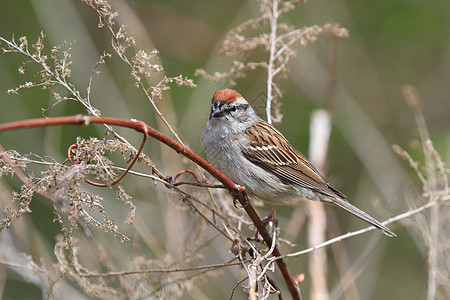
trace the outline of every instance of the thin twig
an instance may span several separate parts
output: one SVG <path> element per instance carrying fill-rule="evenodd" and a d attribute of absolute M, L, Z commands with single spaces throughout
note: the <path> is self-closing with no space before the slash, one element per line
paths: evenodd
<path fill-rule="evenodd" d="M 287 254 L 277 257 L 272 258 L 271 260 L 276 260 L 284 258 L 288 258 L 297 257 L 311 252 L 317 249 L 325 247 L 329 245 L 349 238 L 355 236 L 377 229 L 375 226 L 370 226 L 365 228 L 355 231 L 347 233 L 329 240 L 325 242 L 310 248 L 296 252 Z M 390 218 L 380 224 L 387 225 L 420 213 L 425 210 L 435 206 L 439 204 L 450 200 L 450 195 L 444 195 L 417 208 L 391 218 Z"/>
<path fill-rule="evenodd" d="M 233 266 L 237 266 L 241 264 L 241 262 L 226 262 L 224 263 L 207 265 L 190 267 L 182 268 L 173 268 L 151 269 L 147 269 L 124 271 L 113 271 L 105 273 L 95 273 L 77 274 L 71 276 L 88 277 L 100 277 L 104 278 L 105 277 L 126 276 L 138 274 L 159 273 L 167 273 L 182 272 L 203 270 L 204 271 L 213 270 L 221 268 Z M 63 275 L 67 276 L 66 274 Z"/>
<path fill-rule="evenodd" d="M 186 277 L 179 278 L 173 281 L 167 282 L 163 284 L 162 284 L 153 291 L 146 297 L 143 298 L 145 298 L 153 296 L 166 286 L 174 284 L 185 281 L 192 278 L 199 276 L 208 272 L 216 270 L 218 268 L 210 268 L 204 269 L 200 269 L 201 271 L 190 275 L 184 276 Z M 234 260 L 237 258 L 233 258 L 228 262 L 224 264 L 229 264 Z M 234 265 L 239 265 L 240 263 L 241 262 L 233 264 Z"/>
<path fill-rule="evenodd" d="M 248 277 L 244 277 L 244 278 L 238 281 L 234 286 L 231 292 L 231 294 L 229 300 L 233 300 L 232 299 L 234 295 L 234 293 L 237 287 L 243 282 L 248 279 Z"/>

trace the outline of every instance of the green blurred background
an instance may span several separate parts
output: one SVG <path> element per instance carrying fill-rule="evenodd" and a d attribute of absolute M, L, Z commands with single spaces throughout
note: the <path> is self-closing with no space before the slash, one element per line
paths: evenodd
<path fill-rule="evenodd" d="M 401 94 L 403 85 L 407 83 L 416 87 L 423 102 L 423 110 L 434 146 L 446 162 L 450 157 L 450 1 L 344 1 L 318 0 L 301 4 L 283 20 L 298 27 L 336 22 L 348 29 L 350 37 L 338 40 L 336 46 L 327 35 L 319 36 L 317 41 L 301 48 L 290 64 L 289 78 L 281 81 L 283 122 L 276 126 L 299 150 L 308 155 L 310 113 L 326 103 L 329 80 L 328 69 L 330 48 L 337 46 L 338 85 L 333 113 L 334 123 L 329 149 L 328 176 L 333 184 L 347 195 L 350 200 L 379 219 L 384 219 L 408 210 L 408 200 L 417 198 L 422 190 L 412 171 L 390 149 L 390 144 L 400 144 L 418 161 L 424 160 L 413 115 Z M 172 87 L 157 104 L 194 152 L 202 153 L 199 140 L 209 109 L 208 102 L 214 91 L 224 87 L 222 83 L 215 84 L 194 76 L 196 68 L 205 68 L 208 72 L 226 71 L 231 59 L 218 56 L 218 51 L 227 31 L 248 19 L 259 15 L 256 1 L 127 1 L 113 0 L 112 5 L 119 14 L 117 22 L 129 25 L 126 30 L 135 37 L 137 47 L 150 52 L 154 47 L 160 51 L 161 62 L 167 76 L 183 75 L 194 79 L 198 88 Z M 84 94 L 93 67 L 104 50 L 111 52 L 110 37 L 105 29 L 97 29 L 98 17 L 93 10 L 79 1 L 62 0 L 4 1 L 0 2 L 0 35 L 7 39 L 26 35 L 32 43 L 42 30 L 47 36 L 46 45 L 72 43 L 72 82 Z M 422 299 L 426 298 L 427 280 L 426 249 L 420 237 L 411 225 L 412 220 L 392 227 L 399 237 L 395 239 L 380 238 L 379 234 L 371 233 L 345 242 L 350 261 L 358 263 L 356 283 L 361 299 Z M 91 101 L 105 116 L 140 119 L 165 132 L 158 122 L 150 104 L 129 78 L 129 70 L 114 56 L 94 79 Z M 17 68 L 25 58 L 17 54 L 1 54 L 0 59 L 0 123 L 41 116 L 41 108 L 50 106 L 54 101 L 47 92 L 37 88 L 22 91 L 17 95 L 7 95 L 6 91 L 26 81 L 37 80 L 37 67 L 29 66 L 25 75 L 18 74 Z M 67 126 L 63 128 L 45 128 L 2 133 L 0 141 L 6 149 L 50 155 L 59 161 L 63 160 L 68 147 L 77 135 L 102 137 L 104 130 L 99 127 L 82 129 Z M 34 232 L 15 240 L 16 248 L 37 258 L 45 253 L 52 262 L 52 246 L 59 229 L 53 222 L 52 207 L 43 199 L 37 198 L 32 204 L 33 212 L 27 222 Z M 142 179 L 126 179 L 141 217 L 168 252 L 171 244 L 171 230 L 154 225 L 168 221 L 160 200 L 153 203 L 148 198 L 149 183 Z M 5 299 L 42 299 L 42 290 L 32 282 L 27 283 L 17 272 L 0 265 L 1 290 Z M 203 296 L 213 299 L 226 299 L 237 280 L 235 272 L 224 271 L 223 279 L 198 287 Z M 265 93 L 265 74 L 260 71 L 248 72 L 247 78 L 237 81 L 236 89 L 250 101 Z M 148 143 L 146 150 L 161 169 L 168 173 L 176 171 L 178 167 L 164 164 L 164 154 L 157 143 Z M 64 102 L 48 112 L 48 116 L 69 115 L 86 112 L 75 102 Z M 330 260 L 329 273 L 329 286 L 333 300 L 346 298 L 339 291 L 335 267 Z M 335 212 L 343 231 L 360 228 L 364 224 L 344 213 Z M 306 256 L 287 261 L 294 274 L 306 272 Z M 107 202 L 121 226 L 127 214 L 126 206 Z M 19 188 L 18 181 L 2 179 L 2 198 L 8 198 L 12 188 Z M 278 210 L 281 228 L 289 222 L 293 208 L 282 207 Z M 139 137 L 125 130 L 117 130 L 138 146 Z M 305 233 L 301 233 L 296 242 L 298 250 L 306 247 Z M 116 245 L 114 238 L 105 234 L 106 245 Z M 302 285 L 305 298 L 309 290 L 308 277 Z M 181 297 L 194 300 L 198 294 L 186 293 Z M 78 297 L 83 298 L 82 292 L 74 285 Z M 262 216 L 271 207 L 260 208 Z M 373 242 L 377 247 L 366 248 Z M 360 256 L 366 249 L 370 254 Z M 36 236 L 42 241 L 36 244 Z"/>

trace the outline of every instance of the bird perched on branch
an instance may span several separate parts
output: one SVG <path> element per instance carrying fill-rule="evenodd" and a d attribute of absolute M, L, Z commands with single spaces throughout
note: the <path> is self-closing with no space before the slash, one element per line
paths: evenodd
<path fill-rule="evenodd" d="M 210 163 L 237 184 L 245 186 L 248 195 L 276 204 L 294 205 L 299 202 L 300 197 L 336 205 L 380 229 L 385 234 L 391 237 L 395 235 L 391 230 L 369 215 L 348 202 L 344 194 L 333 188 L 300 151 L 293 147 L 285 137 L 269 123 L 258 117 L 250 105 L 237 91 L 229 89 L 216 91 L 211 102 L 211 112 L 207 120 L 205 129 L 201 138 L 202 146 Z"/>

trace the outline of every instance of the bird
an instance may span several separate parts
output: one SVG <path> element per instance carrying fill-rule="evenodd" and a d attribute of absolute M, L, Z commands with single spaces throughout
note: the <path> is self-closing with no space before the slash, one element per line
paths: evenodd
<path fill-rule="evenodd" d="M 206 122 L 205 128 L 201 136 L 201 143 L 207 158 L 209 162 L 226 176 L 237 184 L 244 186 L 248 196 L 278 205 L 295 205 L 300 202 L 302 198 L 318 201 L 337 206 L 381 230 L 386 236 L 395 237 L 395 233 L 365 212 L 348 202 L 345 195 L 331 185 L 307 159 L 302 153 L 298 150 L 273 126 L 258 116 L 245 98 L 234 89 L 222 89 L 214 93 L 211 102 L 211 110 Z"/>

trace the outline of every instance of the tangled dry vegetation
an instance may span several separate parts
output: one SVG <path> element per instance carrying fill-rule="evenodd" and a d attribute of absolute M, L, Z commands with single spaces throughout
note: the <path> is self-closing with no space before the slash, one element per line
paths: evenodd
<path fill-rule="evenodd" d="M 198 69 L 196 73 L 214 82 L 221 80 L 232 86 L 236 83 L 236 78 L 244 78 L 247 72 L 261 67 L 267 74 L 267 86 L 266 115 L 268 123 L 281 122 L 282 116 L 280 108 L 281 104 L 278 99 L 283 95 L 280 86 L 280 80 L 288 76 L 288 63 L 301 46 L 306 46 L 308 42 L 316 41 L 318 35 L 327 33 L 339 37 L 348 37 L 347 29 L 341 27 L 337 24 L 328 23 L 322 26 L 307 26 L 299 29 L 289 24 L 280 22 L 281 16 L 294 9 L 300 3 L 305 2 L 300 0 L 294 1 L 259 1 L 261 15 L 245 22 L 228 32 L 219 53 L 224 56 L 233 58 L 232 66 L 226 72 L 215 72 L 211 75 L 202 69 Z M 250 61 L 247 54 L 261 50 L 267 54 L 264 60 Z"/>
<path fill-rule="evenodd" d="M 275 245 L 292 243 L 281 238 L 277 228 L 271 227 L 272 248 L 265 245 L 259 236 L 247 238 L 254 234 L 254 225 L 242 208 L 233 206 L 232 198 L 222 190 L 201 188 L 187 189 L 179 179 L 167 175 L 153 162 L 151 153 L 142 152 L 108 124 L 104 124 L 107 137 L 77 138 L 68 151 L 68 158 L 62 161 L 38 154 L 22 154 L 14 150 L 0 149 L 0 176 L 22 181 L 20 189 L 9 198 L 2 197 L 2 219 L 0 225 L 0 235 L 6 236 L 16 222 L 31 213 L 30 205 L 38 193 L 53 204 L 54 226 L 59 226 L 60 233 L 55 238 L 53 263 L 37 260 L 28 253 L 18 253 L 12 244 L 2 247 L 1 263 L 16 271 L 40 287 L 49 298 L 59 298 L 72 293 L 80 293 L 71 287 L 74 282 L 85 294 L 103 299 L 120 298 L 140 299 L 158 297 L 167 299 L 189 293 L 194 297 L 199 294 L 201 285 L 220 276 L 223 268 L 234 268 L 241 278 L 229 292 L 231 299 L 241 285 L 250 299 L 267 299 L 272 292 L 280 295 L 283 284 L 272 279 L 276 261 L 284 258 L 300 256 L 352 236 L 358 235 L 373 229 L 369 228 L 346 234 L 304 250 L 279 256 L 272 255 Z M 164 71 L 158 60 L 158 50 L 147 52 L 135 49 L 135 41 L 126 31 L 126 26 L 116 24 L 116 15 L 107 1 L 82 0 L 99 14 L 99 28 L 106 28 L 112 40 L 112 53 L 104 52 L 94 68 L 85 93 L 71 82 L 71 44 L 46 47 L 44 32 L 31 45 L 27 37 L 0 38 L 4 54 L 19 53 L 25 60 L 18 70 L 22 75 L 32 63 L 39 67 L 39 80 L 25 83 L 7 92 L 14 95 L 24 89 L 39 88 L 48 92 L 55 101 L 42 111 L 44 116 L 57 105 L 65 101 L 73 101 L 84 107 L 86 114 L 96 117 L 103 115 L 93 104 L 100 100 L 91 98 L 91 90 L 95 88 L 93 77 L 100 75 L 99 67 L 115 54 L 129 68 L 131 80 L 148 100 L 173 139 L 184 147 L 185 143 L 160 111 L 156 102 L 172 84 L 194 88 L 194 81 L 183 76 L 164 77 L 157 84 L 149 84 L 148 79 Z M 231 85 L 251 70 L 262 68 L 267 74 L 267 120 L 281 121 L 280 98 L 280 80 L 288 75 L 288 62 L 300 47 L 316 39 L 319 34 L 327 33 L 340 37 L 348 36 L 347 31 L 335 24 L 297 28 L 278 20 L 282 15 L 295 8 L 301 1 L 259 0 L 261 16 L 245 22 L 229 32 L 221 50 L 223 55 L 236 58 L 228 71 L 209 74 L 201 69 L 196 73 L 212 80 L 224 80 Z M 414 90 L 409 87 L 404 92 L 416 116 L 422 135 L 426 171 L 397 145 L 393 150 L 408 161 L 423 184 L 423 196 L 411 203 L 411 210 L 383 222 L 387 224 L 412 217 L 428 248 L 430 272 L 430 297 L 444 295 L 448 270 L 445 266 L 445 236 L 439 224 L 448 219 L 448 210 L 440 210 L 449 199 L 447 169 L 426 134 L 426 127 L 421 117 L 419 101 Z M 170 219 L 166 233 L 178 239 L 178 256 L 167 252 L 157 242 L 152 228 L 148 228 L 139 216 L 132 195 L 118 179 L 126 171 L 117 156 L 127 163 L 136 161 L 142 171 L 129 170 L 125 177 L 142 178 L 159 186 L 155 194 L 167 194 L 165 199 L 173 204 L 161 206 L 168 210 L 175 209 L 189 212 L 189 231 L 177 232 L 176 221 Z M 205 184 L 206 172 L 197 165 L 178 156 L 180 169 L 192 168 L 199 178 L 192 183 Z M 217 246 L 230 249 L 228 257 L 217 257 L 217 261 L 207 262 L 201 253 L 206 249 L 214 250 Z M 265 51 L 267 60 L 249 61 L 244 59 L 250 51 Z M 108 202 L 114 201 L 110 190 L 121 204 L 117 209 L 129 211 L 123 221 Z M 117 245 L 110 237 L 116 237 L 123 244 Z M 126 224 L 134 229 L 122 231 Z M 300 284 L 302 275 L 294 279 Z M 99 192 L 99 187 L 109 191 Z M 18 225 L 17 230 L 25 230 Z"/>

